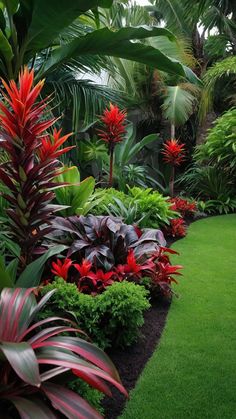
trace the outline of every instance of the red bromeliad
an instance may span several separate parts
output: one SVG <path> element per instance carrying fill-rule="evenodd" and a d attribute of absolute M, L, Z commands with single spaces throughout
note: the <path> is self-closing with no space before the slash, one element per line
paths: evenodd
<path fill-rule="evenodd" d="M 88 272 L 84 275 L 80 277 L 77 284 L 79 291 L 83 292 L 88 294 L 95 295 L 104 291 L 106 287 L 112 285 L 117 275 L 115 271 L 104 272 L 102 271 L 104 270 L 100 269 L 95 272 L 95 273 L 91 271 Z"/>
<path fill-rule="evenodd" d="M 73 266 L 73 263 L 71 259 L 67 258 L 63 261 L 59 259 L 57 259 L 57 262 L 52 262 L 52 267 L 51 272 L 55 274 L 55 275 L 64 279 L 65 280 L 69 279 L 68 278 L 68 272 L 71 266 Z"/>
<path fill-rule="evenodd" d="M 170 225 L 165 227 L 164 232 L 165 235 L 173 237 L 185 237 L 186 233 L 186 226 L 184 222 L 183 218 L 175 218 L 177 219 L 173 219 L 170 221 Z"/>
<path fill-rule="evenodd" d="M 24 264 L 28 263 L 37 246 L 45 235 L 51 230 L 49 226 L 53 213 L 61 207 L 49 205 L 54 197 L 53 188 L 61 185 L 53 183 L 53 179 L 60 173 L 60 163 L 57 159 L 62 154 L 68 151 L 73 147 L 68 147 L 59 150 L 60 146 L 66 141 L 70 134 L 61 137 L 61 131 L 54 130 L 53 135 L 48 135 L 45 131 L 54 124 L 55 119 L 44 120 L 43 113 L 47 105 L 47 101 L 37 101 L 45 81 L 41 81 L 34 86 L 34 72 L 25 67 L 20 73 L 18 86 L 12 79 L 8 84 L 2 80 L 6 93 L 2 93 L 7 104 L 0 103 L 1 116 L 0 127 L 0 147 L 7 153 L 8 161 L 0 164 L 0 179 L 9 190 L 4 196 L 11 206 L 7 211 L 10 221 L 10 226 L 15 237 L 22 250 L 21 259 Z"/>
<path fill-rule="evenodd" d="M 79 291 L 86 294 L 95 295 L 102 292 L 116 281 L 121 281 L 125 280 L 138 282 L 142 277 L 146 277 L 150 278 L 150 285 L 153 290 L 160 290 L 166 294 L 172 294 L 171 285 L 172 282 L 177 282 L 172 275 L 179 275 L 181 274 L 177 271 L 183 267 L 180 265 L 171 265 L 168 253 L 171 254 L 178 254 L 177 252 L 171 249 L 160 246 L 158 250 L 154 252 L 152 256 L 148 258 L 144 264 L 138 263 L 133 249 L 128 250 L 127 263 L 122 265 L 121 264 L 112 270 L 105 272 L 101 269 L 93 271 L 93 267 L 91 262 L 85 259 L 79 264 L 73 263 L 70 258 L 63 261 L 57 259 L 57 263 L 53 262 L 51 272 L 60 277 L 64 278 L 64 280 L 68 280 L 68 270 L 73 266 L 79 273 L 79 278 L 73 275 L 69 278 L 70 282 L 76 282 Z"/>
<path fill-rule="evenodd" d="M 125 124 L 126 112 L 123 110 L 120 111 L 118 107 L 110 103 L 110 109 L 106 108 L 101 118 L 104 128 L 103 130 L 98 130 L 100 138 L 108 144 L 108 148 L 110 157 L 110 167 L 109 182 L 109 186 L 112 186 L 113 174 L 113 157 L 115 145 L 123 140 L 123 136 L 125 132 Z"/>
<path fill-rule="evenodd" d="M 164 145 L 164 151 L 163 149 L 162 153 L 164 156 L 163 160 L 168 164 L 170 164 L 172 168 L 172 171 L 170 181 L 170 194 L 172 198 L 174 194 L 174 183 L 175 171 L 175 167 L 180 165 L 183 161 L 185 157 L 185 150 L 184 145 L 183 143 L 179 143 L 176 139 L 169 139 Z"/>
<path fill-rule="evenodd" d="M 91 272 L 92 263 L 89 261 L 85 259 L 84 258 L 81 264 L 75 264 L 73 265 L 77 270 L 80 274 L 81 277 L 84 277 L 90 274 Z"/>
<path fill-rule="evenodd" d="M 186 199 L 180 198 L 181 197 L 176 197 L 169 200 L 169 201 L 171 204 L 171 209 L 180 213 L 182 217 L 192 217 L 197 210 L 197 208 L 196 204 L 193 200 L 192 202 Z"/>
<path fill-rule="evenodd" d="M 177 283 L 177 282 L 173 275 L 182 275 L 177 270 L 184 268 L 180 265 L 171 265 L 169 257 L 166 253 L 175 254 L 179 253 L 169 248 L 161 247 L 157 252 L 156 251 L 150 259 L 153 263 L 155 267 L 150 275 L 152 287 L 159 290 L 159 287 L 163 293 L 169 295 L 172 293 L 171 284 L 173 282 Z"/>

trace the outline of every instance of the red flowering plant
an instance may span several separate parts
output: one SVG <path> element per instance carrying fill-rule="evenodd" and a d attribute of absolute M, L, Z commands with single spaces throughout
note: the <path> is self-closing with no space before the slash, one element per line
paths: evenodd
<path fill-rule="evenodd" d="M 149 273 L 153 268 L 154 267 L 150 260 L 147 260 L 147 262 L 143 264 L 137 262 L 137 258 L 135 257 L 134 250 L 130 249 L 128 253 L 127 258 L 126 264 L 117 266 L 116 271 L 121 278 L 127 280 L 131 280 L 129 279 L 135 280 L 139 279 Z"/>
<path fill-rule="evenodd" d="M 103 125 L 103 129 L 98 129 L 98 134 L 101 139 L 107 143 L 110 157 L 109 183 L 109 186 L 112 187 L 113 177 L 113 157 L 114 153 L 115 145 L 123 140 L 123 138 L 125 131 L 125 124 L 126 112 L 123 110 L 121 110 L 116 106 L 110 103 L 110 109 L 106 108 L 103 114 L 100 119 Z"/>
<path fill-rule="evenodd" d="M 170 182 L 169 184 L 171 197 L 173 197 L 174 193 L 174 185 L 175 171 L 175 167 L 181 165 L 181 164 L 185 158 L 185 151 L 184 144 L 179 142 L 175 139 L 170 139 L 163 145 L 164 149 L 162 152 L 164 159 L 163 157 L 164 162 L 170 165 L 172 169 L 171 172 Z"/>
<path fill-rule="evenodd" d="M 62 278 L 66 281 L 68 278 L 68 272 L 70 267 L 73 266 L 73 263 L 71 259 L 67 258 L 63 261 L 61 259 L 57 259 L 57 261 L 56 262 L 52 262 L 52 268 L 51 272 L 57 276 Z"/>
<path fill-rule="evenodd" d="M 181 218 L 177 218 L 170 220 L 170 224 L 169 225 L 164 227 L 163 230 L 165 236 L 175 238 L 181 238 L 186 236 L 186 225 L 183 218 L 179 217 Z"/>
<path fill-rule="evenodd" d="M 0 103 L 1 116 L 0 121 L 0 146 L 6 153 L 8 160 L 0 165 L 0 179 L 7 188 L 7 192 L 2 195 L 9 202 L 10 206 L 7 212 L 9 219 L 9 225 L 16 241 L 21 246 L 21 263 L 27 264 L 44 236 L 51 230 L 50 223 L 55 211 L 61 209 L 61 207 L 50 204 L 54 197 L 53 188 L 61 185 L 53 183 L 53 179 L 61 173 L 58 157 L 73 147 L 60 148 L 71 134 L 61 136 L 61 130 L 54 130 L 52 136 L 45 131 L 55 123 L 55 119 L 46 119 L 45 109 L 48 104 L 48 100 L 38 101 L 39 96 L 45 81 L 39 81 L 34 87 L 34 72 L 26 67 L 20 72 L 18 85 L 13 79 L 8 84 L 3 80 L 1 81 L 6 91 L 2 93 L 6 103 Z"/>
<path fill-rule="evenodd" d="M 132 250 L 130 252 L 127 258 L 127 264 L 123 265 L 124 266 L 119 265 L 117 269 L 120 275 L 122 275 L 123 279 L 138 282 L 143 278 L 148 279 L 151 292 L 154 296 L 157 292 L 161 292 L 167 295 L 171 295 L 173 292 L 171 286 L 173 282 L 177 283 L 177 282 L 173 275 L 181 275 L 177 270 L 182 269 L 182 265 L 171 265 L 170 259 L 168 253 L 173 254 L 178 254 L 174 250 L 160 246 L 159 249 L 153 252 L 152 256 L 147 259 L 143 264 L 139 263 Z"/>
<path fill-rule="evenodd" d="M 171 295 L 173 292 L 171 286 L 173 282 L 177 284 L 177 280 L 172 275 L 183 275 L 178 271 L 184 267 L 181 265 L 171 265 L 168 253 L 173 254 L 178 254 L 177 252 L 171 249 L 163 247 L 161 247 L 158 251 L 154 253 L 150 260 L 154 265 L 154 270 L 153 268 L 150 276 L 152 292 L 160 291 L 166 295 Z"/>
<path fill-rule="evenodd" d="M 84 258 L 81 263 L 82 264 L 75 263 L 69 258 L 62 260 L 57 258 L 57 262 L 52 262 L 52 267 L 51 272 L 57 277 L 63 278 L 66 281 L 76 283 L 79 291 L 86 294 L 95 295 L 104 291 L 106 287 L 113 284 L 114 280 L 118 280 L 118 274 L 114 271 L 110 271 L 106 272 L 102 269 L 98 269 L 96 270 L 92 268 L 92 263 Z M 71 268 L 73 267 L 75 268 L 74 272 Z M 77 272 L 75 275 L 75 270 Z"/>
<path fill-rule="evenodd" d="M 179 197 L 175 197 L 168 200 L 171 204 L 171 209 L 180 213 L 181 217 L 185 218 L 187 217 L 191 217 L 195 214 L 197 210 L 197 206 L 195 202 Z"/>

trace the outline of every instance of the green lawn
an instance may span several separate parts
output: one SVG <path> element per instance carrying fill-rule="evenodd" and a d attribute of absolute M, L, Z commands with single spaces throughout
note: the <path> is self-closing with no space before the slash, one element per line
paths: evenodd
<path fill-rule="evenodd" d="M 212 418 L 216 419 L 236 419 L 236 413 L 236 236 L 236 215 L 229 215 L 210 218 L 198 221 L 191 225 L 186 238 L 177 242 L 172 247 L 181 254 L 172 258 L 173 263 L 178 263 L 184 265 L 184 274 L 177 288 L 180 298 L 174 300 L 169 313 L 166 326 L 159 346 L 146 366 L 135 388 L 131 394 L 131 398 L 121 419 L 183 419 L 187 418 L 198 419 Z"/>

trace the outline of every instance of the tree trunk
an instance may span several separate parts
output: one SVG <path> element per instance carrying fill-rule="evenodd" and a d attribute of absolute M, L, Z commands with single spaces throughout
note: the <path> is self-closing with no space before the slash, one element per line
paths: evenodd
<path fill-rule="evenodd" d="M 171 123 L 171 139 L 174 139 L 175 137 L 175 124 L 173 123 Z"/>

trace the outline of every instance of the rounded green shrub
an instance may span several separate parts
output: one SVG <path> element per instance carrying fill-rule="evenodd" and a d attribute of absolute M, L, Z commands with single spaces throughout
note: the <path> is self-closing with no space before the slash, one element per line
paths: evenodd
<path fill-rule="evenodd" d="M 43 295 L 50 290 L 56 288 L 57 292 L 51 297 L 50 302 L 45 311 L 45 316 L 55 315 L 55 313 L 72 312 L 76 318 L 81 329 L 86 332 L 93 342 L 103 349 L 111 346 L 120 347 L 130 346 L 139 337 L 139 329 L 144 322 L 143 316 L 143 312 L 151 306 L 148 300 L 149 292 L 142 286 L 126 281 L 115 283 L 107 288 L 103 293 L 95 296 L 87 295 L 79 292 L 75 284 L 68 283 L 61 279 L 57 279 L 54 283 L 45 286 L 42 290 Z"/>

